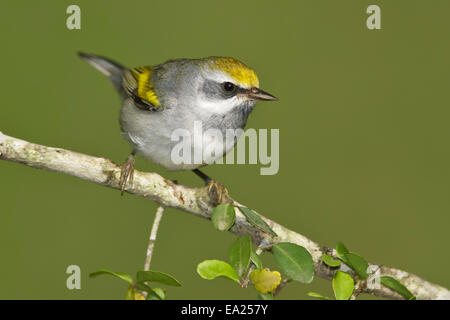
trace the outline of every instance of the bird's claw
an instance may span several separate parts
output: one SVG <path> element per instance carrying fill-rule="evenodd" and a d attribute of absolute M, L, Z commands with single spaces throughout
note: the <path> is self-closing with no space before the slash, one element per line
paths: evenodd
<path fill-rule="evenodd" d="M 229 196 L 229 193 L 227 189 L 224 185 L 219 182 L 212 180 L 211 180 L 206 185 L 211 203 L 215 206 L 216 206 L 223 203 L 229 203 L 231 200 Z"/>
<path fill-rule="evenodd" d="M 131 185 L 133 184 L 134 170 L 135 162 L 133 154 L 130 154 L 123 165 L 121 167 L 121 172 L 120 176 L 119 185 L 121 191 L 121 195 L 123 195 L 127 182 Z"/>

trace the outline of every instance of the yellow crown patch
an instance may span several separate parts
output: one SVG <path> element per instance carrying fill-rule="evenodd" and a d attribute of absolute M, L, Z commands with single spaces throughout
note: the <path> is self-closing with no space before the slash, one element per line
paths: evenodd
<path fill-rule="evenodd" d="M 259 81 L 257 76 L 255 72 L 240 61 L 230 57 L 212 57 L 208 58 L 210 67 L 220 70 L 226 73 L 240 84 L 249 87 L 259 87 Z"/>

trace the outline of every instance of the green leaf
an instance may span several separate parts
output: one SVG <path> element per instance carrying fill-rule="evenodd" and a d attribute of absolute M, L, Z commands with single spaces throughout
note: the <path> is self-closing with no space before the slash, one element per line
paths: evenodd
<path fill-rule="evenodd" d="M 166 300 L 166 294 L 164 289 L 157 287 L 152 289 L 154 290 L 153 291 L 158 295 L 160 300 Z"/>
<path fill-rule="evenodd" d="M 223 261 L 217 260 L 206 260 L 198 264 L 197 269 L 197 273 L 203 278 L 209 280 L 222 276 L 230 279 L 239 283 L 239 279 L 238 275 L 231 265 Z"/>
<path fill-rule="evenodd" d="M 348 300 L 351 296 L 354 290 L 354 281 L 352 277 L 347 273 L 341 271 L 337 271 L 332 281 L 332 286 L 337 300 Z"/>
<path fill-rule="evenodd" d="M 313 280 L 314 276 L 314 265 L 311 254 L 307 250 L 301 246 L 292 243 L 286 242 L 283 242 L 276 244 L 272 247 L 275 260 L 277 264 L 285 274 L 294 280 L 299 281 L 303 283 L 309 283 Z"/>
<path fill-rule="evenodd" d="M 340 266 L 340 260 L 337 260 L 326 254 L 323 254 L 322 257 L 322 261 L 327 265 L 331 267 L 336 267 Z"/>
<path fill-rule="evenodd" d="M 128 274 L 124 273 L 110 271 L 105 269 L 100 269 L 102 270 L 99 270 L 89 274 L 89 276 L 90 278 L 97 277 L 97 276 L 105 274 L 114 276 L 115 277 L 119 278 L 131 284 L 133 281 L 132 277 Z"/>
<path fill-rule="evenodd" d="M 151 288 L 147 285 L 143 283 L 136 283 L 136 289 L 143 291 L 147 293 L 147 300 L 161 300 L 160 296 L 159 295 L 155 290 Z"/>
<path fill-rule="evenodd" d="M 138 271 L 136 277 L 136 282 L 138 283 L 149 282 L 157 282 L 163 284 L 165 284 L 171 286 L 181 286 L 181 285 L 178 280 L 177 280 L 173 277 L 165 273 L 157 271 L 147 271 L 141 270 L 143 271 Z"/>
<path fill-rule="evenodd" d="M 165 293 L 163 289 L 159 288 L 151 288 L 147 285 L 143 283 L 136 283 L 136 288 L 141 291 L 143 291 L 147 293 L 147 300 L 165 300 Z"/>
<path fill-rule="evenodd" d="M 392 277 L 388 276 L 381 276 L 380 279 L 380 283 L 385 286 L 395 291 L 401 295 L 407 300 L 415 300 L 415 298 L 413 294 L 402 284 L 396 279 Z"/>
<path fill-rule="evenodd" d="M 230 251 L 230 262 L 240 278 L 245 277 L 247 273 L 249 267 L 252 250 L 252 244 L 250 236 L 246 235 L 238 238 L 233 244 Z"/>
<path fill-rule="evenodd" d="M 363 279 L 367 279 L 368 275 L 367 270 L 369 266 L 366 260 L 362 257 L 354 253 L 345 253 L 344 255 L 345 259 L 345 263 L 356 272 L 357 275 L 359 276 Z"/>
<path fill-rule="evenodd" d="M 253 264 L 254 264 L 256 269 L 261 269 L 263 268 L 263 264 L 261 259 L 259 255 L 254 251 L 252 251 L 251 254 L 251 260 Z"/>
<path fill-rule="evenodd" d="M 308 292 L 308 296 L 309 296 L 323 300 L 332 300 L 331 298 L 327 297 L 315 292 Z"/>
<path fill-rule="evenodd" d="M 246 218 L 248 222 L 254 226 L 262 231 L 267 233 L 275 237 L 278 236 L 263 219 L 256 213 L 252 210 L 246 207 L 238 207 L 239 209 Z"/>
<path fill-rule="evenodd" d="M 215 228 L 220 231 L 226 231 L 230 229 L 233 225 L 235 221 L 235 211 L 233 206 L 229 204 L 221 204 L 214 208 L 214 209 L 211 215 L 211 220 Z"/>
<path fill-rule="evenodd" d="M 336 248 L 337 256 L 340 258 L 345 262 L 346 262 L 345 259 L 344 254 L 349 252 L 349 251 L 342 242 L 339 242 L 336 244 Z"/>
<path fill-rule="evenodd" d="M 257 298 L 258 296 L 258 300 L 274 300 L 273 294 L 271 293 L 264 294 L 260 293 L 258 293 Z"/>

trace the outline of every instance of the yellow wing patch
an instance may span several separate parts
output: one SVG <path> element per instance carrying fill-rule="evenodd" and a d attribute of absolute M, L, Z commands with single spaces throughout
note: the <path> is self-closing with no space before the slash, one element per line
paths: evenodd
<path fill-rule="evenodd" d="M 210 62 L 210 67 L 218 69 L 226 73 L 231 77 L 236 80 L 239 84 L 250 87 L 259 87 L 259 81 L 257 76 L 255 72 L 244 64 L 238 60 L 230 57 L 214 57 L 210 58 Z"/>
<path fill-rule="evenodd" d="M 139 67 L 130 69 L 131 74 L 135 81 L 135 86 L 137 96 L 142 99 L 150 103 L 154 106 L 159 107 L 160 103 L 153 86 L 151 82 L 151 77 L 152 67 L 148 66 L 143 67 Z M 128 86 L 130 83 L 129 78 L 128 80 Z"/>

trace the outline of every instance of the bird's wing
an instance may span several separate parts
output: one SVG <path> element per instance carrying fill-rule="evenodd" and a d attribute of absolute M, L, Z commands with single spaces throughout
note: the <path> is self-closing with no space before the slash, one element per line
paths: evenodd
<path fill-rule="evenodd" d="M 148 66 L 143 67 L 139 67 L 125 70 L 123 74 L 122 83 L 124 89 L 127 95 L 132 98 L 134 102 L 137 107 L 143 110 L 154 111 L 158 111 L 163 109 L 160 103 L 154 88 L 151 82 L 152 67 Z"/>

